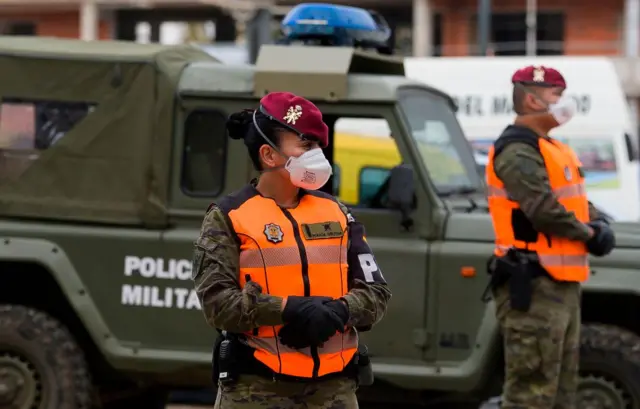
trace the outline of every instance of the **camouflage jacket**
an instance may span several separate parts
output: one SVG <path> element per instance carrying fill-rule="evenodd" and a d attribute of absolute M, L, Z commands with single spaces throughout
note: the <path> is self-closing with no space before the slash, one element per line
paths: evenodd
<path fill-rule="evenodd" d="M 573 212 L 568 211 L 559 203 L 550 186 L 547 171 L 542 155 L 533 147 L 525 143 L 514 142 L 506 146 L 502 152 L 495 158 L 494 165 L 495 173 L 503 183 L 507 192 L 519 203 L 522 210 L 537 231 L 574 240 L 586 241 L 589 237 L 589 231 L 586 225 L 579 221 Z M 593 205 L 589 203 L 590 220 L 596 220 L 602 218 Z"/>
<path fill-rule="evenodd" d="M 258 327 L 284 324 L 281 315 L 282 298 L 262 293 L 260 287 L 251 281 L 242 290 L 239 283 L 239 245 L 232 227 L 222 210 L 216 206 L 212 206 L 205 216 L 199 237 L 195 243 L 192 278 L 206 319 L 211 327 L 235 333 L 246 332 Z M 370 249 L 364 238 L 364 229 L 360 223 L 356 222 L 345 207 L 340 205 L 349 217 L 349 243 L 348 256 L 350 284 L 349 292 L 343 298 L 348 304 L 350 315 L 349 325 L 359 328 L 369 328 L 381 320 L 386 311 L 387 304 L 391 297 L 391 292 L 379 271 L 373 273 L 373 280 L 366 276 L 358 262 L 358 255 L 364 251 L 372 254 Z"/>

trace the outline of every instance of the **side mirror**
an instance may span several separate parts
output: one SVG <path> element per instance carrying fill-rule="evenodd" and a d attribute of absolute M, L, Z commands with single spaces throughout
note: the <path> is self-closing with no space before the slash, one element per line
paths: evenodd
<path fill-rule="evenodd" d="M 399 209 L 402 215 L 401 225 L 406 231 L 410 230 L 414 223 L 410 215 L 414 206 L 415 188 L 414 176 L 412 166 L 401 164 L 391 169 L 389 179 L 388 195 L 389 207 Z"/>
<path fill-rule="evenodd" d="M 411 209 L 413 203 L 415 192 L 415 188 L 413 170 L 411 166 L 401 164 L 391 169 L 389 179 L 389 184 L 388 197 L 390 207 L 401 209 L 406 208 Z"/>

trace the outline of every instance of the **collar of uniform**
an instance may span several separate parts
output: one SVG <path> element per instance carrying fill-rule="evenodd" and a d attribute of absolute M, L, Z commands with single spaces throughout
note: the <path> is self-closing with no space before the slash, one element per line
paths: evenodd
<path fill-rule="evenodd" d="M 258 177 L 251 179 L 252 180 L 248 183 L 255 191 L 257 195 L 262 196 L 262 195 L 257 189 Z M 298 197 L 298 201 L 300 201 L 304 196 L 308 194 L 308 191 L 304 189 L 300 188 L 299 187 Z"/>

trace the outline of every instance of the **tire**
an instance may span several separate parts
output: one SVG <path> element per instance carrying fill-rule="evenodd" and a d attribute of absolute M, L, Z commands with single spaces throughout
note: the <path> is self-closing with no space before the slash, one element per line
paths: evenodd
<path fill-rule="evenodd" d="M 640 337 L 629 331 L 615 326 L 599 324 L 583 324 L 581 336 L 580 377 L 577 407 L 582 408 L 625 409 L 640 409 Z"/>
<path fill-rule="evenodd" d="M 43 312 L 23 306 L 13 305 L 0 305 L 0 407 L 8 407 L 18 409 L 91 409 L 92 386 L 89 369 L 82 351 L 70 333 L 60 322 Z"/>

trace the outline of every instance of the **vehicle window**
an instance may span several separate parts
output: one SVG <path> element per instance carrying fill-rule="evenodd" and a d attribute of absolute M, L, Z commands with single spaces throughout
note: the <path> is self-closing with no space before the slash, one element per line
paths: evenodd
<path fill-rule="evenodd" d="M 227 140 L 225 123 L 227 118 L 222 112 L 209 110 L 198 110 L 190 113 L 185 122 L 184 133 L 183 166 L 181 178 L 181 185 L 184 192 L 192 196 L 216 196 L 222 191 L 224 183 L 226 160 L 226 146 Z"/>
<path fill-rule="evenodd" d="M 392 137 L 387 121 L 381 118 L 361 118 L 341 117 L 336 120 L 333 127 L 333 161 L 339 170 L 334 177 L 334 194 L 344 203 L 350 206 L 367 208 L 378 207 L 381 205 L 370 201 L 382 187 L 387 178 L 378 169 L 390 169 L 401 163 L 401 157 L 395 141 Z"/>
<path fill-rule="evenodd" d="M 603 137 L 599 138 L 565 138 L 560 135 L 554 137 L 570 146 L 576 153 L 582 163 L 582 166 L 585 173 L 585 185 L 587 188 L 610 189 L 615 189 L 620 187 L 620 176 L 618 172 L 619 168 L 614 143 L 612 138 Z"/>
<path fill-rule="evenodd" d="M 601 137 L 579 138 L 568 138 L 561 135 L 552 135 L 558 140 L 570 146 L 576 153 L 582 163 L 582 166 L 585 173 L 585 183 L 586 187 L 602 189 L 615 189 L 620 187 L 620 176 L 618 172 L 619 167 L 613 138 Z M 488 150 L 495 140 L 488 138 L 482 138 L 471 141 L 471 145 L 473 146 L 476 160 L 479 165 L 486 165 Z"/>
<path fill-rule="evenodd" d="M 368 167 L 361 170 L 359 182 L 359 203 L 370 203 L 381 187 L 390 175 L 390 169 Z"/>
<path fill-rule="evenodd" d="M 439 193 L 445 193 L 470 189 L 481 191 L 483 186 L 471 149 L 456 118 L 455 112 L 444 97 L 421 89 L 404 89 L 399 92 L 399 102 L 417 148 L 428 171 L 431 179 Z"/>
<path fill-rule="evenodd" d="M 4 98 L 0 104 L 0 181 L 8 181 L 17 179 L 40 156 L 40 152 L 52 147 L 94 110 L 96 105 L 92 103 L 80 102 L 38 101 L 32 101 Z"/>
<path fill-rule="evenodd" d="M 341 176 L 340 171 L 340 167 L 337 163 L 333 163 L 333 176 L 332 180 L 333 186 L 332 185 L 333 193 L 335 196 L 339 196 L 340 188 L 340 178 Z"/>

